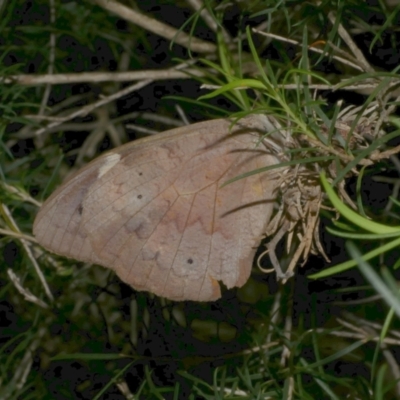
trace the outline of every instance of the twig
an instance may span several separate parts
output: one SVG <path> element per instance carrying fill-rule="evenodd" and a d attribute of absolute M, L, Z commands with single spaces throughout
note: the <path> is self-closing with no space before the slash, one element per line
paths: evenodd
<path fill-rule="evenodd" d="M 9 84 L 13 82 L 20 84 L 18 85 L 33 86 L 44 84 L 66 84 L 87 82 L 122 82 L 149 79 L 155 80 L 176 79 L 190 79 L 191 75 L 201 77 L 205 75 L 204 73 L 196 69 L 188 69 L 183 72 L 175 69 L 166 69 L 162 70 L 146 70 L 122 72 L 89 72 L 79 73 L 57 74 L 52 74 L 37 75 L 25 74 L 10 76 L 4 79 L 0 79 L 0 83 Z"/>
<path fill-rule="evenodd" d="M 200 11 L 200 15 L 203 19 L 204 21 L 207 25 L 212 31 L 217 32 L 219 28 L 223 37 L 224 42 L 227 43 L 231 43 L 232 39 L 229 34 L 223 27 L 218 25 L 213 16 L 204 5 L 201 0 L 186 0 L 189 5 L 196 11 Z"/>
<path fill-rule="evenodd" d="M 21 189 L 15 187 L 7 184 L 8 183 L 2 182 L 1 181 L 0 185 L 10 193 L 14 195 L 16 195 L 25 202 L 28 202 L 40 208 L 41 204 L 40 202 L 39 202 Z"/>
<path fill-rule="evenodd" d="M 126 382 L 127 381 L 119 381 L 121 382 L 116 382 L 116 385 L 117 387 L 120 391 L 123 396 L 128 400 L 133 400 L 137 397 L 134 395 L 133 395 L 129 388 L 129 387 Z"/>
<path fill-rule="evenodd" d="M 29 245 L 26 240 L 21 238 L 20 241 L 28 257 L 31 261 L 48 298 L 53 302 L 54 298 L 52 294 L 44 276 L 35 258 L 32 253 Z M 15 232 L 20 232 L 18 225 L 15 222 L 11 213 L 6 205 L 2 204 L 1 207 L 4 216 Z"/>
<path fill-rule="evenodd" d="M 326 56 L 330 56 L 340 62 L 351 67 L 360 71 L 364 71 L 363 70 L 360 66 L 355 63 L 352 62 L 347 59 L 334 55 L 330 55 L 330 54 L 318 48 L 311 45 L 307 49 L 316 53 L 322 54 Z M 261 35 L 264 36 L 279 40 L 280 41 L 289 43 L 301 47 L 301 43 L 295 40 L 286 38 L 282 36 L 274 34 L 267 32 L 261 31 L 253 27 L 252 31 Z"/>
<path fill-rule="evenodd" d="M 50 31 L 50 35 L 49 46 L 50 50 L 49 53 L 49 57 L 48 74 L 52 76 L 54 72 L 55 54 L 56 38 L 54 32 Z M 45 111 L 50 94 L 51 90 L 51 86 L 48 82 L 44 91 L 38 115 L 43 115 Z M 55 11 L 54 0 L 49 0 L 50 16 L 50 25 L 54 27 L 55 21 Z"/>
<path fill-rule="evenodd" d="M 13 237 L 19 239 L 23 239 L 34 243 L 38 242 L 36 240 L 33 236 L 23 234 L 19 232 L 15 232 L 11 230 L 5 229 L 0 228 L 0 235 L 8 236 Z"/>
<path fill-rule="evenodd" d="M 363 340 L 365 343 L 370 342 L 375 342 L 384 343 L 388 345 L 392 345 L 399 346 L 400 344 L 400 340 L 389 338 L 384 338 L 381 342 L 381 338 L 378 335 L 366 337 L 364 332 L 363 334 L 351 332 L 337 331 L 327 330 L 323 328 L 319 328 L 315 330 L 319 334 L 325 333 L 325 334 L 338 337 L 349 338 L 357 340 Z"/>
<path fill-rule="evenodd" d="M 179 106 L 179 104 L 176 104 L 175 107 L 180 118 L 183 122 L 184 125 L 189 125 L 190 123 L 182 108 L 182 107 Z"/>
<path fill-rule="evenodd" d="M 391 157 L 391 156 L 400 152 L 400 145 L 390 149 L 386 150 L 375 154 L 376 153 L 371 154 L 370 158 L 373 160 L 377 161 L 383 159 Z"/>
<path fill-rule="evenodd" d="M 12 387 L 17 393 L 21 391 L 26 383 L 28 377 L 32 367 L 34 356 L 37 354 L 36 351 L 40 344 L 43 337 L 49 330 L 42 327 L 37 331 L 36 337 L 32 341 L 27 348 L 23 357 L 21 358 L 12 378 L 11 377 L 11 382 L 7 382 L 9 387 Z M 14 397 L 15 396 L 7 396 L 2 398 L 7 399 Z"/>
<path fill-rule="evenodd" d="M 400 370 L 399 365 L 397 361 L 391 352 L 385 348 L 384 348 L 382 352 L 390 368 L 390 373 L 391 373 L 393 377 L 395 382 L 397 382 L 396 387 L 396 392 L 399 399 L 400 393 Z"/>
<path fill-rule="evenodd" d="M 338 25 L 338 32 L 341 37 L 346 43 L 347 45 L 353 53 L 355 57 L 366 72 L 373 73 L 375 69 L 373 69 L 365 58 L 363 54 L 354 42 L 343 26 L 340 22 Z M 333 12 L 329 12 L 328 17 L 333 25 L 335 25 L 336 18 Z"/>
<path fill-rule="evenodd" d="M 124 123 L 133 119 L 139 118 L 144 120 L 153 121 L 167 126 L 178 127 L 183 126 L 183 123 L 179 120 L 152 113 L 144 112 L 133 112 L 111 119 L 110 123 L 116 124 L 117 123 Z M 89 131 L 95 128 L 98 123 L 97 121 L 80 123 L 63 123 L 65 118 L 63 117 L 42 116 L 32 115 L 25 115 L 25 117 L 34 120 L 49 122 L 56 121 L 62 123 L 62 130 L 67 131 L 77 131 L 81 132 L 85 130 Z M 32 131 L 22 128 L 20 131 L 15 133 L 12 139 L 6 142 L 8 147 L 12 147 L 17 141 L 17 139 L 24 139 L 31 138 L 33 135 Z M 59 126 L 52 128 L 46 128 L 46 133 L 52 133 L 60 130 Z M 33 198 L 32 203 L 39 206 Z M 50 112 L 55 111 L 52 108 Z"/>
<path fill-rule="evenodd" d="M 132 124 L 128 124 L 127 123 L 126 128 L 131 130 L 134 131 L 146 134 L 147 135 L 154 135 L 160 133 L 157 131 L 143 126 Z"/>
<path fill-rule="evenodd" d="M 217 50 L 216 46 L 213 44 L 191 36 L 157 20 L 130 8 L 113 0 L 92 0 L 92 2 L 130 22 L 158 35 L 190 49 L 195 52 L 204 53 L 211 53 Z"/>
<path fill-rule="evenodd" d="M 65 117 L 64 119 L 50 123 L 47 127 L 41 128 L 36 131 L 34 135 L 40 135 L 44 133 L 48 130 L 60 125 L 64 122 L 75 118 L 79 116 L 84 116 L 96 109 L 102 106 L 128 94 L 134 91 L 138 90 L 154 81 L 152 80 L 145 80 L 136 83 L 113 94 L 85 107 L 83 107 Z"/>
<path fill-rule="evenodd" d="M 28 289 L 23 287 L 21 283 L 20 279 L 11 269 L 7 269 L 7 273 L 11 281 L 20 294 L 28 301 L 33 303 L 44 309 L 49 309 L 49 306 L 36 296 L 32 294 L 32 292 Z"/>

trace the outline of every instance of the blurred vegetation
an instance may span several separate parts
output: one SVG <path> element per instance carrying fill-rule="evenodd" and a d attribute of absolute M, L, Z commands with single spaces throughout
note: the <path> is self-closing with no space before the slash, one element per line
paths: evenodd
<path fill-rule="evenodd" d="M 255 268 L 249 283 L 237 290 L 227 291 L 217 303 L 175 303 L 133 290 L 104 268 L 82 264 L 49 253 L 36 244 L 31 234 L 33 220 L 40 204 L 68 174 L 104 151 L 141 136 L 183 125 L 183 117 L 192 122 L 258 110 L 273 117 L 298 137 L 308 137 L 310 148 L 294 155 L 297 165 L 302 158 L 317 170 L 329 159 L 316 161 L 314 151 L 345 117 L 339 112 L 353 105 L 356 114 L 344 126 L 351 134 L 368 132 L 367 147 L 353 148 L 343 141 L 336 147 L 357 161 L 353 163 L 335 153 L 329 158 L 337 167 L 337 181 L 329 183 L 346 192 L 357 207 L 357 215 L 385 226 L 399 226 L 398 200 L 399 162 L 396 153 L 374 158 L 377 150 L 382 153 L 398 146 L 398 86 L 400 5 L 389 1 L 357 0 L 312 2 L 296 1 L 124 1 L 37 1 L 7 0 L 0 4 L 0 185 L 0 399 L 133 399 L 234 399 L 395 399 L 400 397 L 399 317 L 397 230 L 372 231 L 338 209 L 346 218 L 338 218 L 326 197 L 321 214 L 320 241 L 331 262 L 312 254 L 304 266 L 297 265 L 294 278 L 284 285 Z M 276 250 L 283 264 L 290 261 L 282 242 Z M 361 255 L 374 251 L 367 261 Z M 347 33 L 355 48 L 344 39 Z M 309 279 L 318 272 L 321 279 Z M 356 48 L 365 59 L 357 57 Z"/>

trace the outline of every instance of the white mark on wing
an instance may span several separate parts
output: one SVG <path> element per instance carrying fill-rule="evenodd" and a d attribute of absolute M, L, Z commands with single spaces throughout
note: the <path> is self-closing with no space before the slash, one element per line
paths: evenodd
<path fill-rule="evenodd" d="M 99 169 L 98 174 L 98 178 L 100 178 L 104 175 L 120 161 L 121 157 L 119 154 L 115 153 L 110 153 L 105 159 L 103 164 Z"/>

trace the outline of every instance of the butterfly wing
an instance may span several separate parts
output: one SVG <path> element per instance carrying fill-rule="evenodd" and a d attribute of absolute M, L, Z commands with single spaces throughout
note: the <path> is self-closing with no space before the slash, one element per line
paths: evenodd
<path fill-rule="evenodd" d="M 51 251 L 79 260 L 99 264 L 114 270 L 121 279 L 138 290 L 146 290 L 173 300 L 211 301 L 221 297 L 219 280 L 229 288 L 243 285 L 249 277 L 254 255 L 272 211 L 278 183 L 268 174 L 257 174 L 220 187 L 228 180 L 248 171 L 278 163 L 277 159 L 261 146 L 256 146 L 265 117 L 256 115 L 242 120 L 231 129 L 231 122 L 227 120 L 208 121 L 169 131 L 159 135 L 126 144 L 96 159 L 74 175 L 49 197 L 37 215 L 33 230 L 38 242 Z"/>

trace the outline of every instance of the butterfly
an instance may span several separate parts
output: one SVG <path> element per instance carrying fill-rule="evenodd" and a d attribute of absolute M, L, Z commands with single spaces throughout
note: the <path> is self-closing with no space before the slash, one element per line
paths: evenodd
<path fill-rule="evenodd" d="M 279 160 L 261 136 L 268 131 L 268 118 L 257 114 L 243 118 L 235 123 L 228 119 L 211 120 L 174 129 L 146 138 L 130 142 L 98 157 L 71 176 L 43 203 L 34 222 L 33 231 L 38 243 L 51 252 L 81 261 L 98 264 L 113 270 L 121 280 L 140 291 L 146 291 L 174 300 L 214 301 L 221 296 L 220 281 L 228 288 L 241 287 L 249 277 L 255 253 L 273 211 L 279 184 L 278 173 L 259 173 L 233 180 L 248 172 L 278 164 Z"/>

